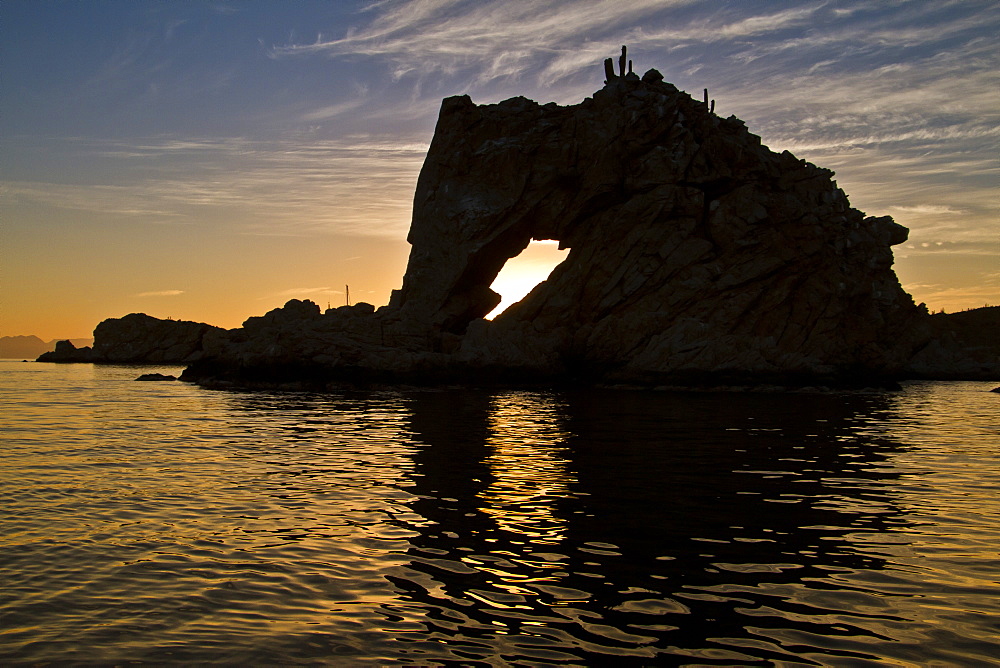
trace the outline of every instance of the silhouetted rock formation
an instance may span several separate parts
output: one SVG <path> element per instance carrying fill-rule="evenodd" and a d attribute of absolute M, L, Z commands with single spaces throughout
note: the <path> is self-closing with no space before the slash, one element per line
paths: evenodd
<path fill-rule="evenodd" d="M 624 71 L 624 50 L 618 77 L 609 63 L 606 87 L 576 106 L 541 105 L 521 97 L 477 107 L 466 95 L 445 99 L 416 190 L 409 240 L 412 248 L 402 286 L 377 313 L 367 304 L 321 312 L 316 304 L 294 300 L 237 330 L 205 336 L 205 360 L 190 367 L 183 378 L 204 382 L 227 379 L 245 383 L 374 379 L 419 382 L 454 379 L 515 381 L 564 379 L 643 384 L 871 382 L 896 376 L 930 336 L 925 313 L 902 289 L 892 269 L 891 246 L 906 240 L 908 231 L 887 217 L 868 217 L 853 208 L 828 171 L 785 153 L 772 152 L 735 117 L 723 119 L 651 70 L 642 77 Z M 554 239 L 570 251 L 567 259 L 524 299 L 490 322 L 482 319 L 501 299 L 489 287 L 507 260 L 519 254 L 533 240 Z"/>
<path fill-rule="evenodd" d="M 906 366 L 906 376 L 918 378 L 976 380 L 1000 380 L 1000 306 L 980 308 L 951 314 L 940 313 L 931 315 L 928 320 L 933 334 L 931 342 L 914 356 Z"/>
<path fill-rule="evenodd" d="M 163 320 L 140 313 L 133 313 L 122 318 L 104 320 L 95 329 L 94 357 L 102 362 L 109 363 L 188 363 L 200 359 L 202 352 L 202 339 L 210 332 L 223 330 L 206 324 L 189 321 Z"/>
<path fill-rule="evenodd" d="M 651 71 L 641 80 L 619 79 L 579 105 L 563 108 L 516 98 L 496 105 L 474 106 L 466 96 L 446 100 L 417 188 L 409 240 L 413 246 L 403 288 L 391 301 L 409 319 L 423 318 L 445 333 L 464 334 L 460 355 L 471 364 L 559 369 L 568 363 L 598 370 L 604 379 L 649 380 L 706 373 L 838 375 L 895 373 L 919 343 L 921 314 L 893 274 L 890 246 L 906 240 L 906 230 L 888 218 L 868 218 L 851 207 L 829 171 L 766 148 L 734 117 L 722 119 Z M 476 320 L 491 310 L 499 299 L 488 287 L 507 259 L 520 253 L 531 239 L 558 239 L 571 253 L 531 295 L 490 323 Z"/>
<path fill-rule="evenodd" d="M 36 361 L 41 362 L 66 363 L 88 363 L 93 361 L 93 350 L 89 346 L 78 348 L 69 340 L 56 341 L 54 350 L 40 355 Z"/>
<path fill-rule="evenodd" d="M 134 380 L 139 381 L 173 381 L 178 380 L 176 376 L 157 373 L 148 373 L 141 375 Z"/>
<path fill-rule="evenodd" d="M 40 355 L 38 362 L 89 362 L 107 364 L 184 364 L 196 361 L 202 357 L 202 340 L 208 334 L 225 330 L 202 323 L 187 321 L 163 320 L 139 313 L 134 313 L 121 318 L 108 319 L 98 324 L 94 331 L 94 347 L 77 349 L 68 341 L 60 341 L 53 352 Z"/>

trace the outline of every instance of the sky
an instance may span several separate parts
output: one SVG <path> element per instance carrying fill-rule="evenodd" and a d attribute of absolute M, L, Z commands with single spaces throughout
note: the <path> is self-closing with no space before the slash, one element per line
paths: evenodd
<path fill-rule="evenodd" d="M 476 103 L 494 103 L 520 94 L 542 103 L 577 104 L 603 86 L 603 58 L 617 56 L 625 43 L 639 73 L 653 68 L 698 99 L 707 87 L 720 115 L 736 114 L 769 146 L 834 170 L 852 205 L 870 215 L 890 215 L 910 229 L 910 241 L 895 247 L 896 271 L 905 289 L 934 312 L 1000 304 L 1000 6 L 995 0 L 332 0 L 3 0 L 0 4 L 0 335 L 37 335 L 44 339 L 88 336 L 99 321 L 136 312 L 234 327 L 295 297 L 339 307 L 349 284 L 351 300 L 383 305 L 404 274 L 413 191 L 443 97 L 468 93 Z M 539 268 L 555 248 L 529 248 Z"/>

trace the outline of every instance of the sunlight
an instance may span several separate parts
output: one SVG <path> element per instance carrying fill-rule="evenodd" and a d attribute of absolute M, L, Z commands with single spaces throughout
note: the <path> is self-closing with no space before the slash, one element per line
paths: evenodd
<path fill-rule="evenodd" d="M 557 240 L 536 241 L 532 240 L 521 254 L 509 260 L 494 280 L 490 288 L 502 296 L 501 302 L 485 318 L 491 320 L 511 305 L 519 301 L 531 291 L 534 287 L 547 278 L 553 269 L 566 258 L 569 249 L 559 249 Z"/>
<path fill-rule="evenodd" d="M 558 512 L 558 503 L 574 496 L 570 488 L 577 481 L 570 471 L 566 441 L 569 435 L 562 427 L 562 404 L 551 398 L 530 393 L 511 392 L 495 395 L 490 416 L 491 437 L 487 442 L 493 452 L 486 460 L 494 480 L 477 496 L 484 504 L 479 510 L 491 517 L 501 529 L 524 538 L 534 544 L 556 544 L 564 540 L 567 528 L 566 518 Z"/>

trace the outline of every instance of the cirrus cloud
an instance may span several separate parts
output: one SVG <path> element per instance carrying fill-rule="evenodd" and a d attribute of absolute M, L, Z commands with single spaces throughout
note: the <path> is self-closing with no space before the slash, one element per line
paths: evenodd
<path fill-rule="evenodd" d="M 141 297 L 159 297 L 178 296 L 183 294 L 187 291 L 182 290 L 178 290 L 170 290 L 150 291 L 138 293 L 136 296 Z"/>

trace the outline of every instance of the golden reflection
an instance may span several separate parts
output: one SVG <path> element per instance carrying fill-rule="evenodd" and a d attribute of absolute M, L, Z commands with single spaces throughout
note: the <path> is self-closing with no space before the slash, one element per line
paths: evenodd
<path fill-rule="evenodd" d="M 572 495 L 568 487 L 576 480 L 568 472 L 568 461 L 565 457 L 567 432 L 561 428 L 558 405 L 554 399 L 541 394 L 512 392 L 495 396 L 489 418 L 491 435 L 486 444 L 492 451 L 486 462 L 495 480 L 478 496 L 485 504 L 481 511 L 491 516 L 501 529 L 522 535 L 533 543 L 559 543 L 565 536 L 566 522 L 555 513 L 555 503 Z"/>

